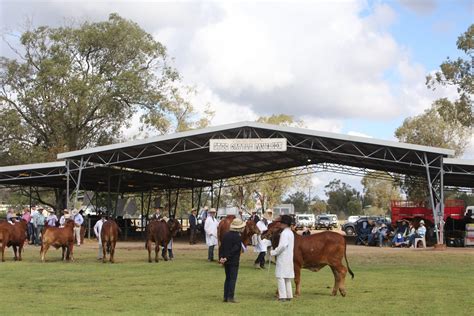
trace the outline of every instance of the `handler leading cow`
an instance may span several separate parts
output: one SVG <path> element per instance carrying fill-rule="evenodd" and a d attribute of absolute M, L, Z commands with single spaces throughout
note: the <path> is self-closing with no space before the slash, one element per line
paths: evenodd
<path fill-rule="evenodd" d="M 334 286 L 332 291 L 332 295 L 337 295 L 338 290 L 344 297 L 346 294 L 345 285 L 345 277 L 348 271 L 353 279 L 354 275 L 348 264 L 346 253 L 346 243 L 344 237 L 336 232 L 328 231 L 308 236 L 301 236 L 293 232 L 294 238 L 293 263 L 296 288 L 295 296 L 299 296 L 301 292 L 301 269 L 305 268 L 315 272 L 328 265 L 331 269 L 334 275 L 335 281 Z M 277 221 L 269 225 L 267 232 L 262 235 L 262 238 L 270 239 L 274 248 L 276 248 L 280 234 L 284 228 L 281 222 Z M 345 259 L 347 267 L 341 263 Z"/>

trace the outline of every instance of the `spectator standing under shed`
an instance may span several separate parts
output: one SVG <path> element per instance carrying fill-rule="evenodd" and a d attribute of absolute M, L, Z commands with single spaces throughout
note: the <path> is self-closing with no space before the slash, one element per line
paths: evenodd
<path fill-rule="evenodd" d="M 31 240 L 32 230 L 31 218 L 31 214 L 29 209 L 28 208 L 24 208 L 23 212 L 22 219 L 23 220 L 27 223 L 27 239 L 30 240 Z"/>
<path fill-rule="evenodd" d="M 197 221 L 197 215 L 196 217 L 197 212 L 196 208 L 193 208 L 190 215 L 188 219 L 190 232 L 190 240 L 189 242 L 191 245 L 196 244 L 196 239 Z"/>
<path fill-rule="evenodd" d="M 224 265 L 226 277 L 224 285 L 224 302 L 237 303 L 235 299 L 235 289 L 238 273 L 241 249 L 242 245 L 240 234 L 245 226 L 245 222 L 238 218 L 234 218 L 230 226 L 230 230 L 224 234 L 222 242 L 221 253 L 221 257 L 219 258 L 219 262 Z"/>
<path fill-rule="evenodd" d="M 71 218 L 71 217 L 70 213 L 68 209 L 64 209 L 63 211 L 63 215 L 61 216 L 59 221 L 60 227 L 64 227 L 65 224 L 67 220 Z"/>
<path fill-rule="evenodd" d="M 46 217 L 46 221 L 48 225 L 49 226 L 56 227 L 56 223 L 58 222 L 58 219 L 54 212 L 55 211 L 51 211 L 48 215 L 47 219 Z"/>
<path fill-rule="evenodd" d="M 215 208 L 211 208 L 208 212 L 207 218 L 206 219 L 204 228 L 206 236 L 206 243 L 208 247 L 208 261 L 214 261 L 214 249 L 215 247 L 218 243 L 217 235 L 218 221 L 215 217 L 216 213 L 216 209 Z"/>
<path fill-rule="evenodd" d="M 9 209 L 8 210 L 6 216 L 7 222 L 13 225 L 14 225 L 15 220 L 16 216 L 16 214 L 15 214 L 13 209 L 11 208 Z"/>
<path fill-rule="evenodd" d="M 280 222 L 284 228 L 281 233 L 279 243 L 277 248 L 271 251 L 271 255 L 276 257 L 276 266 L 275 273 L 278 285 L 279 301 L 283 302 L 286 301 L 290 301 L 293 297 L 291 281 L 294 277 L 293 251 L 294 249 L 294 235 L 290 227 L 292 223 L 292 218 L 288 215 L 282 215 Z"/>
<path fill-rule="evenodd" d="M 77 246 L 80 246 L 81 242 L 81 227 L 84 221 L 84 220 L 81 214 L 75 209 L 73 210 L 74 230 L 74 235 L 76 239 L 77 243 Z"/>
<path fill-rule="evenodd" d="M 45 219 L 46 219 L 44 215 L 43 214 L 43 209 L 39 207 L 38 212 L 34 219 L 35 233 L 35 244 L 37 245 L 41 245 L 41 237 L 42 231 L 44 227 Z"/>
<path fill-rule="evenodd" d="M 96 222 L 96 223 L 93 228 L 94 232 L 95 235 L 98 241 L 98 246 L 99 250 L 98 251 L 98 255 L 97 260 L 102 260 L 103 258 L 103 247 L 101 239 L 101 232 L 104 222 L 106 222 L 106 218 L 105 214 L 102 214 L 100 220 Z"/>

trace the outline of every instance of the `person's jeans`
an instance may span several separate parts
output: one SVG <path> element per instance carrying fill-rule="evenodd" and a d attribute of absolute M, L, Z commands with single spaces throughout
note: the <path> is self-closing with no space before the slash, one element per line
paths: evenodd
<path fill-rule="evenodd" d="M 28 236 L 29 240 L 31 244 L 35 243 L 35 228 L 33 224 L 33 223 L 29 222 L 27 226 Z"/>
<path fill-rule="evenodd" d="M 409 237 L 409 244 L 410 246 L 414 244 L 415 238 L 419 238 L 423 237 L 421 236 L 417 233 L 415 233 Z"/>
<path fill-rule="evenodd" d="M 208 251 L 208 260 L 213 261 L 214 259 L 214 251 L 215 245 L 211 246 L 209 246 Z"/>
<path fill-rule="evenodd" d="M 225 271 L 226 277 L 224 285 L 224 300 L 227 300 L 234 299 L 235 289 L 238 273 L 239 266 L 237 265 L 229 265 L 225 264 L 224 267 L 225 267 Z"/>
<path fill-rule="evenodd" d="M 265 264 L 265 258 L 266 252 L 260 252 L 258 255 L 258 256 L 254 263 L 257 264 L 258 264 L 263 268 Z"/>
<path fill-rule="evenodd" d="M 191 228 L 190 231 L 190 244 L 194 244 L 196 243 L 195 239 L 196 237 L 196 230 L 195 228 Z"/>
<path fill-rule="evenodd" d="M 373 233 L 369 234 L 368 239 L 368 245 L 371 245 L 374 240 L 376 239 L 378 234 L 371 234 Z"/>
<path fill-rule="evenodd" d="M 378 238 L 379 242 L 379 246 L 382 247 L 383 245 L 383 241 L 386 235 L 385 235 L 381 233 L 379 233 Z"/>
<path fill-rule="evenodd" d="M 37 245 L 41 245 L 41 231 L 42 231 L 44 226 L 42 225 L 37 225 L 35 235 L 35 244 Z"/>

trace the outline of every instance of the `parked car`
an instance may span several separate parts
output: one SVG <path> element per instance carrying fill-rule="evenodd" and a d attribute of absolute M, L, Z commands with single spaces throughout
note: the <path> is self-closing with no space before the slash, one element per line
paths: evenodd
<path fill-rule="evenodd" d="M 352 215 L 354 216 L 349 216 L 347 221 L 353 223 L 357 221 L 361 216 L 357 215 Z"/>
<path fill-rule="evenodd" d="M 337 228 L 338 224 L 338 220 L 337 215 L 331 214 L 321 214 L 323 215 L 319 215 L 317 220 L 315 224 L 315 228 L 318 229 L 330 229 Z"/>
<path fill-rule="evenodd" d="M 296 220 L 296 227 L 297 229 L 301 229 L 305 227 L 312 228 L 315 224 L 315 218 L 313 214 L 296 214 L 295 218 Z"/>
<path fill-rule="evenodd" d="M 357 228 L 359 225 L 360 227 L 362 222 L 371 220 L 376 222 L 379 224 L 385 223 L 388 227 L 391 223 L 391 222 L 390 218 L 379 216 L 364 216 L 360 218 L 355 222 L 348 222 L 342 225 L 341 226 L 341 230 L 342 230 L 349 236 L 353 236 L 357 235 Z"/>

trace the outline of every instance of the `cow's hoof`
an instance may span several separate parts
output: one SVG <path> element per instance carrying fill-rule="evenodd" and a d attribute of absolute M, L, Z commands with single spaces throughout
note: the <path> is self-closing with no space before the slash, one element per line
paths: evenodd
<path fill-rule="evenodd" d="M 114 260 L 111 260 L 110 263 L 113 263 L 111 264 L 115 263 Z"/>
<path fill-rule="evenodd" d="M 148 260 L 149 263 L 152 263 L 152 260 Z"/>
<path fill-rule="evenodd" d="M 346 295 L 346 291 L 341 289 L 340 288 L 340 293 L 344 298 Z"/>
<path fill-rule="evenodd" d="M 106 260 L 102 260 L 103 263 L 106 263 Z"/>
<path fill-rule="evenodd" d="M 333 290 L 331 294 L 332 296 L 336 296 L 337 294 L 337 289 L 333 289 Z"/>

